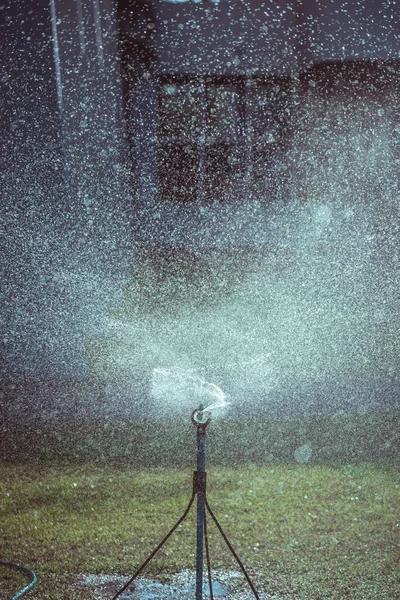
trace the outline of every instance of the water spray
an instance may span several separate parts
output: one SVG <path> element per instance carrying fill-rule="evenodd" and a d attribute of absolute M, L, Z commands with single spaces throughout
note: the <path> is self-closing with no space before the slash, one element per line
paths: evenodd
<path fill-rule="evenodd" d="M 207 407 L 202 403 L 191 413 L 191 419 L 197 433 L 197 468 L 193 475 L 193 484 L 192 495 L 186 509 L 181 517 L 124 586 L 113 596 L 112 600 L 116 600 L 134 581 L 163 546 L 178 527 L 186 518 L 197 495 L 196 545 L 196 577 L 195 600 L 203 600 L 203 577 L 204 547 L 206 551 L 207 570 L 210 600 L 214 600 L 212 582 L 209 542 L 206 514 L 208 512 L 245 577 L 256 599 L 260 600 L 258 594 L 243 564 L 229 541 L 215 515 L 209 505 L 206 494 L 206 431 L 211 421 L 213 412 L 221 406 L 221 398 Z M 219 390 L 218 386 L 213 387 Z"/>

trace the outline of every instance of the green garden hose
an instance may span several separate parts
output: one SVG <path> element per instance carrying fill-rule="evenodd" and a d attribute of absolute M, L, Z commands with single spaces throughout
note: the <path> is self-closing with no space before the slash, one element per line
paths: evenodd
<path fill-rule="evenodd" d="M 30 579 L 30 583 L 21 589 L 15 594 L 12 596 L 11 600 L 16 600 L 20 598 L 24 595 L 29 591 L 34 588 L 37 582 L 36 576 L 34 572 L 28 568 L 11 562 L 6 562 L 0 561 L 0 566 L 4 566 L 4 567 L 23 572 Z"/>

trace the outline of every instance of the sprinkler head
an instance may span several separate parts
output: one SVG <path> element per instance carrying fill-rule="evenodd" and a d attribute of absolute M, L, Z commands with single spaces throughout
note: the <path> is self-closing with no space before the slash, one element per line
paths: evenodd
<path fill-rule="evenodd" d="M 191 417 L 193 424 L 198 425 L 208 425 L 211 420 L 211 414 L 205 408 L 204 403 L 200 403 L 199 408 L 195 409 L 193 412 Z"/>

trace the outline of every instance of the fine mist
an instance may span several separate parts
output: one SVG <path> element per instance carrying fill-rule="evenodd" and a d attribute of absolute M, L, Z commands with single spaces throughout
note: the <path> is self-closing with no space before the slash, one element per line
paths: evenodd
<path fill-rule="evenodd" d="M 86 347 L 90 372 L 128 389 L 149 391 L 155 369 L 177 369 L 200 377 L 219 386 L 233 403 L 252 411 L 268 407 L 270 394 L 307 384 L 334 385 L 349 382 L 396 380 L 398 371 L 398 342 L 396 334 L 399 322 L 396 273 L 379 263 L 380 253 L 375 250 L 371 224 L 367 215 L 354 211 L 350 214 L 339 206 L 325 205 L 312 210 L 301 208 L 292 211 L 294 221 L 307 215 L 310 239 L 297 247 L 269 248 L 239 248 L 235 250 L 207 249 L 188 250 L 165 248 L 151 251 L 137 268 L 134 280 L 126 289 L 124 305 L 110 318 L 111 337 L 90 343 Z M 157 402 L 161 401 L 162 391 L 158 385 Z M 312 235 L 319 228 L 318 245 Z M 335 400 L 327 397 L 325 410 Z"/>

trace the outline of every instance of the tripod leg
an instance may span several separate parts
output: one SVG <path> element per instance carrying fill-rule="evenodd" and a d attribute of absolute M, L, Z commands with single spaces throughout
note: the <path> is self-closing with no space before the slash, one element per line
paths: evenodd
<path fill-rule="evenodd" d="M 208 578 L 210 594 L 210 600 L 214 600 L 213 593 L 212 585 L 211 568 L 208 537 L 207 526 L 206 517 L 206 513 L 204 513 L 204 533 L 206 552 L 207 568 L 208 574 Z"/>
<path fill-rule="evenodd" d="M 254 587 L 253 583 L 252 583 L 248 574 L 243 564 L 234 550 L 218 521 L 211 509 L 206 498 L 205 500 L 206 507 L 208 511 L 215 523 L 229 549 L 233 555 L 241 569 L 256 599 L 259 600 L 258 594 Z"/>
<path fill-rule="evenodd" d="M 172 534 L 187 516 L 195 498 L 195 494 L 193 494 L 185 511 L 182 516 L 175 524 L 172 528 L 144 562 L 126 584 L 113 596 L 112 600 L 116 600 L 132 583 L 147 565 L 166 542 Z"/>
<path fill-rule="evenodd" d="M 204 520 L 205 514 L 204 493 L 197 493 L 197 528 L 196 551 L 196 589 L 195 600 L 203 600 L 203 559 L 204 537 Z"/>

